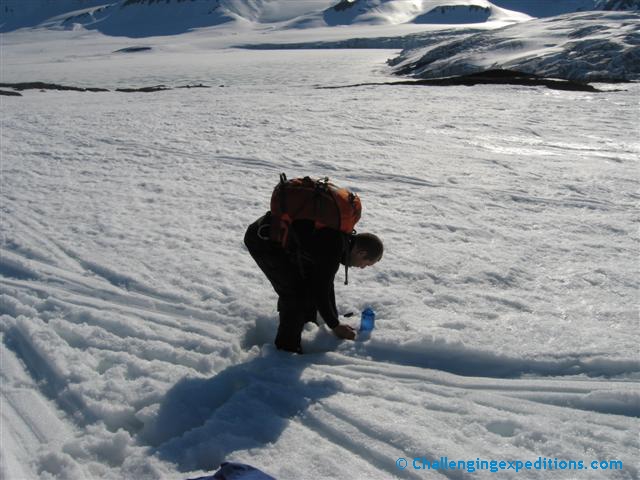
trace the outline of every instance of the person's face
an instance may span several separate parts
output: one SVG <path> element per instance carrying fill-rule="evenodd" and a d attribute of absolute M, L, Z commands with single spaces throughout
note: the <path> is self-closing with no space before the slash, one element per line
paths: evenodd
<path fill-rule="evenodd" d="M 355 248 L 351 253 L 351 258 L 350 265 L 351 267 L 364 268 L 371 266 L 377 263 L 378 259 L 374 259 L 366 258 L 368 253 L 364 250 L 362 250 Z"/>

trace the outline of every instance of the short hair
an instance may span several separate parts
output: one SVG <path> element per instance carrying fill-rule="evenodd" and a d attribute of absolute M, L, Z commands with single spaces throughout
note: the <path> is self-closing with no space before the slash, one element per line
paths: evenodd
<path fill-rule="evenodd" d="M 355 242 L 354 246 L 357 248 L 366 251 L 366 260 L 372 260 L 379 261 L 382 257 L 384 249 L 382 240 L 376 235 L 369 233 L 359 233 L 355 235 Z"/>

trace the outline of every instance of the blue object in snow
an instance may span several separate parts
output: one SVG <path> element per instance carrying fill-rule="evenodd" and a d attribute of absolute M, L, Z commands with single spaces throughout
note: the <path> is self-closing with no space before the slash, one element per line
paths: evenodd
<path fill-rule="evenodd" d="M 365 331 L 370 331 L 374 329 L 375 323 L 375 312 L 371 308 L 367 307 L 363 312 L 362 310 L 361 319 L 360 331 L 364 332 Z"/>
<path fill-rule="evenodd" d="M 276 480 L 275 478 L 249 465 L 232 462 L 226 462 L 221 464 L 220 469 L 214 474 L 210 476 L 200 477 L 190 480 Z"/>

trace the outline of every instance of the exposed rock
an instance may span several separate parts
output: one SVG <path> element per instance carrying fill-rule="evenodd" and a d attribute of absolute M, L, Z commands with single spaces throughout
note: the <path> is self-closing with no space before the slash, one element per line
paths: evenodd
<path fill-rule="evenodd" d="M 188 85 L 176 87 L 176 88 L 180 89 L 185 88 L 189 89 L 192 88 L 209 88 L 211 87 L 201 84 L 197 84 L 199 85 Z M 223 84 L 222 86 L 224 86 Z"/>
<path fill-rule="evenodd" d="M 25 82 L 21 83 L 0 83 L 0 87 L 9 88 L 19 91 L 35 89 L 42 90 L 76 91 L 84 92 L 87 91 L 95 92 L 108 91 L 107 89 L 93 88 L 84 88 L 60 85 L 51 83 L 39 82 Z"/>
<path fill-rule="evenodd" d="M 14 91 L 0 90 L 0 95 L 9 96 L 21 96 L 23 95 L 18 92 Z"/>
<path fill-rule="evenodd" d="M 342 11 L 346 10 L 353 7 L 356 3 L 357 0 L 342 0 L 332 8 L 334 9 L 334 10 L 339 12 Z"/>
<path fill-rule="evenodd" d="M 567 80 L 546 78 L 522 72 L 507 70 L 488 70 L 467 75 L 433 79 L 407 80 L 403 81 L 376 83 L 364 83 L 352 85 L 329 87 L 317 87 L 324 89 L 345 88 L 361 86 L 380 85 L 414 85 L 437 86 L 472 86 L 480 84 L 507 85 L 534 86 L 544 86 L 551 89 L 560 90 L 591 92 L 601 92 L 591 85 Z"/>
<path fill-rule="evenodd" d="M 129 93 L 135 92 L 139 92 L 148 93 L 160 91 L 170 90 L 174 89 L 172 87 L 168 87 L 164 85 L 159 85 L 155 86 L 138 88 L 120 88 L 115 91 Z M 195 88 L 210 88 L 210 87 L 200 84 L 196 85 L 189 85 L 174 87 L 179 89 L 188 88 L 186 89 Z"/>
<path fill-rule="evenodd" d="M 134 53 L 153 50 L 152 49 L 152 47 L 144 46 L 131 46 L 114 51 L 113 53 Z"/>
<path fill-rule="evenodd" d="M 87 88 L 68 86 L 42 82 L 25 82 L 21 83 L 0 83 L 0 87 L 9 88 L 19 91 L 35 89 L 43 91 L 49 90 L 68 91 L 91 92 L 109 92 L 109 89 L 93 87 Z M 163 85 L 137 88 L 119 88 L 115 91 L 128 93 L 133 92 L 155 92 L 160 91 L 171 90 L 174 88 Z M 201 84 L 189 85 L 174 87 L 177 88 L 209 88 L 211 87 Z M 3 91 L 2 95 L 21 95 L 17 92 Z"/>
<path fill-rule="evenodd" d="M 142 92 L 146 93 L 153 92 L 168 90 L 170 90 L 170 88 L 163 85 L 159 85 L 155 86 L 146 87 L 138 88 L 119 88 L 115 91 L 128 93 L 137 92 Z"/>

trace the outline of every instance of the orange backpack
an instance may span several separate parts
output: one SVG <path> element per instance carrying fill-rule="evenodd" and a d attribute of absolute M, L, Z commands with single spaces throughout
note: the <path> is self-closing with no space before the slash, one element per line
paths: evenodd
<path fill-rule="evenodd" d="M 270 236 L 271 240 L 278 242 L 284 247 L 288 246 L 290 225 L 297 220 L 310 220 L 314 221 L 315 228 L 329 228 L 339 230 L 347 234 L 355 233 L 354 227 L 360 218 L 362 209 L 360 199 L 356 194 L 345 188 L 341 188 L 329 182 L 327 177 L 316 180 L 307 177 L 288 180 L 283 172 L 280 177 L 280 182 L 274 189 L 271 200 L 271 223 Z"/>

